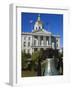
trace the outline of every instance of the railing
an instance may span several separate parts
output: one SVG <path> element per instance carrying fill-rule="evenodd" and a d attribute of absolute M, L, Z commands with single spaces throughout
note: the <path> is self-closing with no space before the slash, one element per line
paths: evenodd
<path fill-rule="evenodd" d="M 51 45 L 33 45 L 31 46 L 36 48 L 37 47 L 44 48 L 42 47 L 51 48 Z"/>

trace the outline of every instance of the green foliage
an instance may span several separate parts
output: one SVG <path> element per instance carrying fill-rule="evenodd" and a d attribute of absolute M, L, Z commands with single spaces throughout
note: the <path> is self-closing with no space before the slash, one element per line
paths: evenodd
<path fill-rule="evenodd" d="M 42 50 L 38 51 L 35 51 L 32 55 L 33 67 L 34 68 L 36 68 L 37 72 L 37 76 L 41 76 L 41 62 L 43 59 L 42 58 L 43 54 Z M 35 63 L 36 61 L 37 65 Z"/>
<path fill-rule="evenodd" d="M 42 59 L 42 51 L 34 51 L 36 52 L 32 53 L 32 59 L 33 61 L 37 61 Z"/>
<path fill-rule="evenodd" d="M 27 65 L 27 62 L 28 58 L 31 58 L 31 55 L 29 53 L 25 53 L 23 50 L 21 53 L 21 62 L 22 68 Z"/>
<path fill-rule="evenodd" d="M 43 55 L 44 59 L 48 58 L 52 58 L 54 56 L 54 52 L 53 49 L 49 48 L 51 49 L 47 49 L 43 51 Z"/>
<path fill-rule="evenodd" d="M 26 60 L 25 61 L 29 58 L 31 58 L 31 55 L 28 53 L 22 52 L 21 56 L 22 54 L 22 60 Z"/>

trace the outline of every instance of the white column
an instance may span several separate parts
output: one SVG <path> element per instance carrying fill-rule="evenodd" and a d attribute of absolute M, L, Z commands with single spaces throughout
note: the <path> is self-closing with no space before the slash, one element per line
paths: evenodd
<path fill-rule="evenodd" d="M 34 52 L 34 48 L 32 48 L 32 54 Z"/>
<path fill-rule="evenodd" d="M 60 39 L 59 37 L 58 44 L 59 50 L 60 48 Z"/>
<path fill-rule="evenodd" d="M 43 43 L 44 41 L 43 45 L 46 46 L 46 36 L 43 36 Z"/>
<path fill-rule="evenodd" d="M 41 42 L 41 46 L 43 46 L 43 39 Z"/>
<path fill-rule="evenodd" d="M 32 46 L 34 46 L 34 36 L 32 36 Z"/>
<path fill-rule="evenodd" d="M 49 45 L 51 45 L 51 36 L 49 36 Z"/>
<path fill-rule="evenodd" d="M 38 46 L 40 46 L 40 36 L 38 36 Z"/>
<path fill-rule="evenodd" d="M 58 43 L 58 47 L 55 48 L 60 49 L 60 38 L 56 39 L 58 40 L 57 45 Z"/>
<path fill-rule="evenodd" d="M 36 46 L 38 46 L 38 37 L 37 35 Z"/>

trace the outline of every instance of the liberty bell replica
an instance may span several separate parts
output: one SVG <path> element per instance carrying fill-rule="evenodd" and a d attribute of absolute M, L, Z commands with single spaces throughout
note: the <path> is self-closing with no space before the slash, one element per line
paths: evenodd
<path fill-rule="evenodd" d="M 49 58 L 48 57 L 47 62 L 45 69 L 44 76 L 48 76 L 49 74 L 49 76 L 54 75 L 59 75 L 59 73 L 57 69 L 56 70 L 55 62 L 54 58 Z"/>

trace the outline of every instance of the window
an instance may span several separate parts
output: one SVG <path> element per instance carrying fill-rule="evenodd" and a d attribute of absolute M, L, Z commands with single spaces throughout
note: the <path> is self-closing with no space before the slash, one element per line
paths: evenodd
<path fill-rule="evenodd" d="M 30 46 L 30 42 L 28 42 L 28 46 Z"/>
<path fill-rule="evenodd" d="M 39 25 L 39 31 L 41 29 Z"/>
<path fill-rule="evenodd" d="M 34 40 L 34 46 L 36 46 L 36 40 Z"/>
<path fill-rule="evenodd" d="M 47 42 L 49 39 L 49 37 L 46 37 Z"/>
<path fill-rule="evenodd" d="M 58 47 L 58 44 L 55 46 Z"/>
<path fill-rule="evenodd" d="M 30 40 L 30 37 L 28 37 L 28 40 Z"/>
<path fill-rule="evenodd" d="M 24 40 L 26 40 L 26 36 L 24 36 Z"/>
<path fill-rule="evenodd" d="M 43 36 L 41 36 L 41 40 L 43 40 Z"/>
<path fill-rule="evenodd" d="M 24 48 L 26 46 L 26 42 L 24 42 Z"/>
<path fill-rule="evenodd" d="M 58 40 L 55 41 L 58 42 Z"/>
<path fill-rule="evenodd" d="M 36 29 L 37 31 L 37 26 Z"/>

